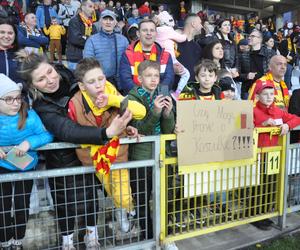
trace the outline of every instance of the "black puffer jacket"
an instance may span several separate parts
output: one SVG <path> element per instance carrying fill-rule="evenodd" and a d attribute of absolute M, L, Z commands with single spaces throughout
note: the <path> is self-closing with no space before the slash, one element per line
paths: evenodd
<path fill-rule="evenodd" d="M 79 15 L 77 14 L 76 16 L 71 19 L 69 23 L 68 34 L 68 39 L 66 52 L 66 56 L 68 61 L 78 63 L 83 57 L 83 51 L 86 40 L 87 39 L 84 39 L 85 30 L 85 26 L 81 19 Z M 97 32 L 96 28 L 93 24 L 92 30 L 92 34 L 98 33 Z"/>
<path fill-rule="evenodd" d="M 46 95 L 41 99 L 34 101 L 33 107 L 40 117 L 47 130 L 53 134 L 55 138 L 54 140 L 80 144 L 91 144 L 102 145 L 106 143 L 107 139 L 105 129 L 101 128 L 82 126 L 75 123 L 70 119 L 69 119 L 67 114 L 68 110 L 68 103 L 73 94 L 77 89 L 77 84 L 71 84 L 72 80 L 71 72 L 62 66 L 57 66 L 57 70 L 61 76 L 60 87 L 56 93 L 51 95 Z M 80 161 L 78 160 L 74 149 L 62 149 L 58 150 L 50 150 L 46 152 L 46 166 L 48 169 L 68 167 L 81 165 Z"/>
<path fill-rule="evenodd" d="M 238 59 L 238 55 L 237 46 L 234 40 L 225 40 L 222 35 L 218 31 L 215 36 L 217 38 L 218 38 L 221 43 L 222 43 L 224 51 L 224 56 L 223 60 L 226 67 L 231 68 L 238 68 L 238 63 L 239 65 Z"/>
<path fill-rule="evenodd" d="M 244 81 L 247 80 L 247 76 L 251 69 L 250 64 L 250 53 L 252 52 L 248 51 L 250 52 L 245 52 L 241 53 L 241 51 L 238 55 L 239 59 L 239 65 L 240 81 Z M 259 55 L 263 61 L 263 72 L 261 72 L 261 74 L 256 75 L 256 77 L 254 81 L 259 78 L 261 77 L 269 71 L 269 67 L 268 67 L 270 60 L 276 53 L 274 50 L 270 50 L 265 46 L 263 45 L 260 50 L 259 53 Z"/>

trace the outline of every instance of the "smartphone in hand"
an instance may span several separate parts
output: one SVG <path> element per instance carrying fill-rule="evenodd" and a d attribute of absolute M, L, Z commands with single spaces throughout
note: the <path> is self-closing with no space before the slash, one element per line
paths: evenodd
<path fill-rule="evenodd" d="M 169 96 L 169 89 L 168 85 L 160 85 L 162 84 L 158 85 L 158 95 Z"/>
<path fill-rule="evenodd" d="M 128 96 L 126 96 L 122 101 L 120 105 L 119 113 L 121 117 L 123 114 L 124 114 L 128 106 Z"/>

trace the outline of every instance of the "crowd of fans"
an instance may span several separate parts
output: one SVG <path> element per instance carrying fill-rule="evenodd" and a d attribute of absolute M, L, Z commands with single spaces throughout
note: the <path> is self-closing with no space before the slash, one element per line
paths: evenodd
<path fill-rule="evenodd" d="M 118 137 L 146 135 L 180 132 L 183 128 L 175 126 L 176 102 L 184 100 L 231 100 L 248 99 L 254 101 L 254 126 L 280 126 L 281 134 L 285 134 L 292 128 L 300 124 L 298 91 L 294 92 L 290 102 L 291 88 L 299 83 L 299 77 L 293 82 L 292 72 L 298 70 L 300 46 L 300 27 L 295 23 L 288 23 L 278 30 L 272 17 L 265 20 L 256 16 L 246 19 L 233 17 L 225 18 L 218 14 L 208 16 L 206 12 L 190 13 L 184 1 L 180 1 L 177 13 L 171 13 L 167 5 L 151 6 L 147 0 L 140 6 L 126 2 L 123 7 L 119 1 L 63 0 L 54 2 L 50 0 L 28 1 L 22 9 L 18 1 L 3 0 L 0 8 L 0 174 L 17 172 L 21 169 L 6 161 L 7 153 L 1 147 L 6 146 L 16 146 L 16 156 L 24 156 L 28 152 L 36 160 L 21 171 L 33 171 L 37 163 L 37 155 L 33 150 L 53 140 L 89 145 L 99 145 L 86 148 L 54 150 L 45 154 L 47 169 L 95 164 L 97 178 L 105 187 L 107 194 L 112 196 L 116 210 L 115 216 L 120 225 L 120 231 L 127 232 L 131 230 L 130 219 L 138 214 L 134 205 L 139 200 L 138 213 L 142 218 L 145 212 L 142 207 L 148 207 L 153 182 L 131 184 L 129 179 L 141 176 L 152 179 L 151 168 L 143 172 L 126 170 L 110 172 L 109 167 L 114 162 L 147 159 L 152 155 L 151 144 L 139 144 L 132 146 L 118 146 Z M 93 188 L 94 175 L 88 174 L 80 178 L 51 179 L 50 184 L 56 209 L 61 232 L 63 249 L 73 249 L 74 214 L 85 215 L 87 232 L 83 240 L 89 249 L 99 249 L 94 200 L 95 192 Z M 28 190 L 32 188 L 32 182 L 28 181 L 24 190 L 13 191 L 12 183 L 0 183 L 0 244 L 21 246 L 25 233 L 29 202 Z M 151 216 L 139 222 L 142 229 L 149 228 L 143 236 L 147 240 L 153 237 Z M 278 139 L 275 135 L 272 140 L 263 134 L 259 141 L 259 146 L 277 145 Z M 15 210 L 20 205 L 20 212 L 14 214 L 15 220 L 11 220 L 11 201 L 4 197 L 14 197 Z M 85 211 L 76 211 L 73 202 L 81 202 L 88 200 Z M 138 190 L 147 191 L 148 197 L 134 197 Z M 118 113 L 125 98 L 129 107 L 122 113 Z M 264 227 L 269 223 L 264 221 Z"/>

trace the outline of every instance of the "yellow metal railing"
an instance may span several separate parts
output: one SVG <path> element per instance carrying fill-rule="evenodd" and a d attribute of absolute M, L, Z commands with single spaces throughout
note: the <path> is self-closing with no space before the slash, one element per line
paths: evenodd
<path fill-rule="evenodd" d="M 270 136 L 278 136 L 279 132 L 279 128 L 260 128 L 254 130 L 254 150 L 252 159 L 218 162 L 202 164 L 185 167 L 184 173 L 178 169 L 176 153 L 173 157 L 169 152 L 170 142 L 176 140 L 176 135 L 161 135 L 161 142 L 160 164 L 161 170 L 161 227 L 160 240 L 165 243 L 169 241 L 174 241 L 205 234 L 272 217 L 282 215 L 283 209 L 285 154 L 286 140 L 285 136 L 280 137 L 278 145 L 273 147 L 257 148 L 258 137 L 259 133 L 270 133 Z"/>

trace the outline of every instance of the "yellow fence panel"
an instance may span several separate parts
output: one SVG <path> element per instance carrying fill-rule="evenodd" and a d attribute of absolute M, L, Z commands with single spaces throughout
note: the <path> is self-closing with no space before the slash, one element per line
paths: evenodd
<path fill-rule="evenodd" d="M 272 217 L 282 215 L 283 205 L 284 171 L 285 161 L 285 137 L 280 137 L 279 146 L 264 148 L 257 148 L 257 142 L 259 133 L 270 133 L 270 136 L 278 135 L 279 130 L 272 128 L 254 129 L 254 150 L 253 159 L 202 164 L 190 166 L 178 167 L 177 163 L 176 152 L 172 152 L 172 149 L 176 148 L 176 135 L 165 135 L 161 136 L 161 152 L 160 156 L 161 176 L 161 233 L 160 238 L 162 242 L 174 241 L 208 233 Z"/>

